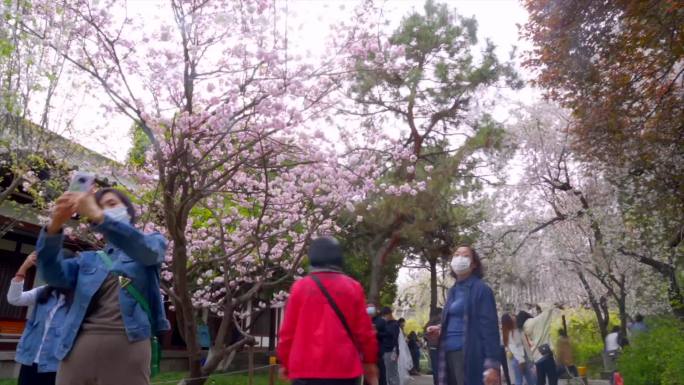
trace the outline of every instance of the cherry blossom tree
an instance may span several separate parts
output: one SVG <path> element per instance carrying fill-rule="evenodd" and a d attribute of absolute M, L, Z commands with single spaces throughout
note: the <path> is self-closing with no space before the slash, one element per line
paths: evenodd
<path fill-rule="evenodd" d="M 513 128 L 519 139 L 519 153 L 526 166 L 526 171 L 516 189 L 520 205 L 514 203 L 498 213 L 511 212 L 520 216 L 507 226 L 501 226 L 497 236 L 510 262 L 522 259 L 532 266 L 532 270 L 547 271 L 547 279 L 542 284 L 553 290 L 549 294 L 558 296 L 566 290 L 566 285 L 558 285 L 559 281 L 569 281 L 585 292 L 576 304 L 585 302 L 594 310 L 602 335 L 607 334 L 612 306 L 617 308 L 622 326 L 626 326 L 629 309 L 635 306 L 635 292 L 648 284 L 654 289 L 647 295 L 659 301 L 663 300 L 662 286 L 653 284 L 654 276 L 650 270 L 633 258 L 628 258 L 619 251 L 628 235 L 627 225 L 618 198 L 618 188 L 607 180 L 599 169 L 578 160 L 571 151 L 567 128 L 569 116 L 552 105 L 540 104 L 535 106 L 524 108 L 517 112 L 517 123 Z"/>
<path fill-rule="evenodd" d="M 30 8 L 30 3 L 22 1 L 7 1 L 0 4 L 0 157 L 1 176 L 0 204 L 12 205 L 18 219 L 29 214 L 33 211 L 45 209 L 48 202 L 54 194 L 64 188 L 70 167 L 68 154 L 83 153 L 83 148 L 60 138 L 57 134 L 67 132 L 71 127 L 70 119 L 74 117 L 77 104 L 64 105 L 57 112 L 55 107 L 72 96 L 74 91 L 80 90 L 78 82 L 73 82 L 71 90 L 63 86 L 68 80 L 68 72 L 63 58 L 38 42 L 35 37 L 22 30 L 22 23 L 32 23 L 33 28 L 41 31 L 50 28 L 49 22 L 36 24 L 25 18 Z M 72 38 L 68 30 L 55 39 L 64 45 L 70 44 Z M 4 224 L 0 232 L 4 234 L 16 224 L 17 220 Z"/>
<path fill-rule="evenodd" d="M 149 150 L 134 174 L 144 192 L 146 229 L 161 229 L 171 241 L 163 277 L 169 284 L 164 290 L 171 297 L 189 356 L 190 378 L 208 376 L 225 356 L 252 341 L 240 320 L 262 292 L 277 288 L 299 273 L 306 242 L 315 234 L 335 230 L 332 217 L 364 197 L 366 190 L 373 188 L 376 154 L 359 150 L 349 157 L 340 156 L 322 133 L 320 116 L 335 102 L 331 100 L 338 83 L 341 54 L 315 66 L 290 57 L 285 39 L 277 28 L 278 9 L 273 1 L 171 1 L 159 7 L 160 24 L 152 29 L 143 20 L 130 17 L 123 4 L 115 1 L 95 2 L 80 0 L 61 3 L 36 2 L 33 18 L 61 15 L 50 30 L 39 32 L 26 23 L 23 27 L 97 83 L 109 99 L 102 104 L 106 109 L 129 116 L 149 140 Z M 197 333 L 197 308 L 206 308 L 222 318 L 211 359 L 203 367 Z M 62 27 L 68 26 L 76 32 L 75 43 L 67 47 L 53 42 Z M 225 344 L 226 336 L 235 329 L 247 336 L 234 344 Z M 204 378 L 188 381 L 201 384 Z M 342 53 L 347 45 L 339 44 Z"/>

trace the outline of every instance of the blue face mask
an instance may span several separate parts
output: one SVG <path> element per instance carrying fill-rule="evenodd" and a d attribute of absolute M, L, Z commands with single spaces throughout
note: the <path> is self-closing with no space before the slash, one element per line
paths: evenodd
<path fill-rule="evenodd" d="M 124 206 L 117 206 L 117 207 L 105 209 L 104 211 L 105 215 L 109 216 L 114 221 L 130 223 L 131 221 L 131 217 L 128 212 L 127 208 Z"/>

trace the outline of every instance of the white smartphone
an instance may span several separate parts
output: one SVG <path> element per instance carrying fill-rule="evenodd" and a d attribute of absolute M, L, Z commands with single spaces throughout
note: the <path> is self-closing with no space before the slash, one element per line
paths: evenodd
<path fill-rule="evenodd" d="M 68 191 L 73 192 L 89 192 L 94 184 L 95 180 L 95 174 L 87 172 L 77 172 L 74 176 L 68 188 Z"/>

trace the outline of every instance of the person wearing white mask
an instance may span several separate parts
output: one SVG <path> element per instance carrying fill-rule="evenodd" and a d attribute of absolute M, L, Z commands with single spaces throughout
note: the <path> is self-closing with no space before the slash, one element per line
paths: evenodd
<path fill-rule="evenodd" d="M 85 385 L 89 384 L 110 385 L 146 385 L 150 383 L 151 371 L 158 368 L 159 362 L 157 334 L 170 329 L 160 292 L 159 276 L 167 245 L 166 239 L 160 233 L 143 233 L 134 226 L 136 214 L 134 206 L 126 194 L 116 189 L 107 188 L 96 191 L 80 192 L 69 191 L 63 194 L 56 201 L 49 223 L 41 230 L 37 244 L 37 260 L 39 271 L 49 286 L 73 291 L 73 302 L 60 327 L 60 336 L 53 353 L 60 361 L 56 378 L 56 385 Z M 84 251 L 74 258 L 65 258 L 63 251 L 64 237 L 63 226 L 76 212 L 91 223 L 91 231 L 101 234 L 106 243 L 102 250 Z"/>
<path fill-rule="evenodd" d="M 496 305 L 492 289 L 482 280 L 483 270 L 479 256 L 471 246 L 462 246 L 457 249 L 451 261 L 452 274 L 457 280 L 449 291 L 442 315 L 441 325 L 428 327 L 427 333 L 439 335 L 439 344 L 438 385 L 499 385 L 501 380 L 499 369 L 501 364 L 500 338 Z"/>

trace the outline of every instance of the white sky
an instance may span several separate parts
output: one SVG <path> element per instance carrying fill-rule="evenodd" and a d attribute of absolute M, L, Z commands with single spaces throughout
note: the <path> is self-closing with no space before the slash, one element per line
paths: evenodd
<path fill-rule="evenodd" d="M 310 53 L 317 56 L 323 53 L 325 42 L 332 24 L 350 18 L 350 12 L 358 2 L 354 0 L 277 0 L 277 7 L 281 8 L 287 6 L 289 12 L 288 23 L 288 35 L 289 47 L 293 52 Z M 517 0 L 448 0 L 444 1 L 464 16 L 475 16 L 479 24 L 478 35 L 481 42 L 488 37 L 497 47 L 500 59 L 507 58 L 513 46 L 517 46 L 519 52 L 529 47 L 527 42 L 519 41 L 518 27 L 527 21 L 527 13 Z M 99 106 L 108 97 L 102 93 L 96 93 L 85 100 L 74 120 L 74 135 L 65 135 L 91 149 L 118 160 L 124 160 L 131 143 L 128 135 L 132 122 L 127 117 L 121 116 L 107 119 Z M 421 0 L 386 0 L 382 5 L 391 24 L 391 29 L 395 29 L 403 16 L 415 9 L 421 10 L 425 2 Z M 128 6 L 134 17 L 149 18 L 151 24 L 159 13 L 160 0 L 128 0 Z M 520 91 L 504 93 L 510 101 L 530 101 L 537 94 L 528 88 Z M 496 110 L 494 116 L 500 120 L 505 120 L 507 108 L 504 104 Z M 91 135 L 94 130 L 99 135 Z M 86 132 L 90 134 L 78 134 Z"/>

